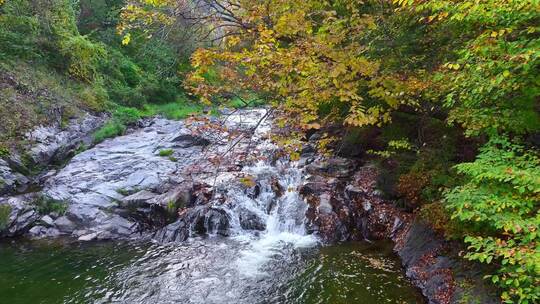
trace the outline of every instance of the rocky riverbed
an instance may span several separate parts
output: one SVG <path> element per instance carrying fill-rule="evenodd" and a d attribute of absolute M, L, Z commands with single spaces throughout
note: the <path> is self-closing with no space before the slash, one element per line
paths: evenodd
<path fill-rule="evenodd" d="M 23 236 L 35 239 L 52 238 L 61 236 L 80 241 L 105 240 L 126 240 L 153 241 L 161 244 L 186 242 L 194 237 L 211 235 L 233 239 L 242 244 L 234 247 L 238 254 L 243 254 L 251 272 L 256 272 L 278 252 L 290 245 L 295 248 L 355 240 L 392 240 L 408 276 L 431 303 L 468 303 L 463 300 L 478 300 L 482 303 L 497 303 L 482 283 L 474 267 L 467 268 L 452 250 L 452 246 L 425 224 L 382 198 L 376 186 L 377 169 L 356 159 L 319 157 L 315 152 L 316 136 L 306 143 L 300 162 L 291 162 L 278 156 L 278 149 L 268 139 L 271 123 L 266 109 L 223 113 L 223 119 L 208 118 L 190 121 L 172 121 L 160 118 L 147 119 L 123 136 L 108 140 L 68 158 L 83 144 L 89 144 L 90 133 L 103 123 L 103 118 L 88 116 L 80 121 L 74 121 L 66 128 L 40 128 L 28 135 L 34 140 L 27 156 L 44 171 L 31 174 L 17 155 L 0 160 L 0 177 L 3 181 L 0 202 L 1 237 Z M 235 294 L 227 298 L 232 301 L 241 295 Z M 208 282 L 209 288 L 218 287 Z M 52 169 L 53 164 L 63 164 Z"/>

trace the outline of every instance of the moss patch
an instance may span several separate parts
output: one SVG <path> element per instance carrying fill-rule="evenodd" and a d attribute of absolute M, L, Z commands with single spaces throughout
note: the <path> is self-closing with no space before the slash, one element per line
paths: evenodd
<path fill-rule="evenodd" d="M 11 206 L 7 205 L 0 205 L 0 230 L 3 230 L 8 227 L 7 226 L 12 209 Z"/>

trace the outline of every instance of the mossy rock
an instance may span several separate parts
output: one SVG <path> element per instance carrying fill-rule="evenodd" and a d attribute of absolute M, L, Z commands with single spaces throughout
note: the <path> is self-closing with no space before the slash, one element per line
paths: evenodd
<path fill-rule="evenodd" d="M 10 205 L 0 205 L 0 231 L 6 229 L 7 227 L 12 209 Z"/>

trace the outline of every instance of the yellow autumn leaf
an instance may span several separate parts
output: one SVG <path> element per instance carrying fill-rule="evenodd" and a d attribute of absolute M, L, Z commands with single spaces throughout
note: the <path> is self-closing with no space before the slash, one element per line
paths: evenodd
<path fill-rule="evenodd" d="M 124 36 L 121 43 L 123 44 L 121 45 L 128 45 L 130 42 L 131 38 L 131 34 L 129 33 L 125 35 Z"/>

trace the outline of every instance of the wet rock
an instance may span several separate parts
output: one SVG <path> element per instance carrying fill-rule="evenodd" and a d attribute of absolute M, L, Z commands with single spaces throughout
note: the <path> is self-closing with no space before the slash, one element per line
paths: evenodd
<path fill-rule="evenodd" d="M 180 242 L 185 241 L 189 237 L 190 233 L 189 227 L 185 221 L 182 219 L 170 224 L 154 233 L 152 237 L 155 240 L 161 243 Z"/>
<path fill-rule="evenodd" d="M 225 210 L 215 207 L 207 205 L 197 206 L 185 210 L 181 213 L 179 218 L 176 222 L 172 223 L 157 231 L 152 236 L 154 240 L 164 243 L 173 242 L 180 242 L 185 240 L 190 236 L 194 234 L 204 235 L 207 234 L 216 234 L 224 236 L 229 235 L 229 216 Z"/>
<path fill-rule="evenodd" d="M 6 198 L 0 198 L 0 210 L 1 214 L 0 223 L 0 236 L 11 237 L 21 235 L 25 233 L 33 226 L 40 216 L 32 203 L 36 198 L 35 193 Z"/>
<path fill-rule="evenodd" d="M 280 197 L 284 194 L 285 190 L 276 178 L 272 178 L 271 181 L 271 188 L 276 197 Z"/>
<path fill-rule="evenodd" d="M 443 248 L 444 243 L 435 233 L 435 232 L 426 225 L 418 222 L 415 222 L 410 228 L 404 239 L 402 248 L 399 249 L 398 253 L 401 258 L 403 265 L 408 268 L 419 263 L 424 253 L 430 252 L 434 252 L 442 248 Z"/>
<path fill-rule="evenodd" d="M 257 230 L 262 231 L 266 229 L 266 225 L 263 219 L 262 219 L 255 213 L 245 208 L 241 208 L 238 213 L 239 215 L 239 219 L 242 229 L 247 230 Z"/>
<path fill-rule="evenodd" d="M 0 159 L 0 195 L 12 193 L 23 192 L 29 187 L 30 180 L 22 174 L 17 172 L 13 170 L 5 160 Z"/>
<path fill-rule="evenodd" d="M 224 236 L 229 235 L 229 217 L 226 211 L 222 209 L 210 206 L 197 206 L 188 212 L 185 218 L 188 223 L 190 223 L 193 232 L 200 234 L 218 234 Z"/>
<path fill-rule="evenodd" d="M 36 165 L 47 165 L 52 162 L 62 162 L 81 145 L 90 145 L 92 141 L 91 134 L 105 122 L 105 117 L 100 117 L 88 114 L 80 118 L 71 120 L 65 128 L 61 128 L 59 125 L 47 126 L 40 126 L 27 134 L 27 139 L 33 144 L 29 150 L 28 154 Z"/>
<path fill-rule="evenodd" d="M 335 180 L 316 175 L 317 176 L 312 176 L 306 179 L 306 183 L 299 189 L 300 194 L 305 196 L 308 195 L 319 195 L 330 192 L 334 188 L 336 184 Z"/>
<path fill-rule="evenodd" d="M 330 158 L 332 159 L 322 160 L 316 161 L 306 166 L 306 170 L 309 174 L 327 176 L 331 177 L 344 178 L 351 176 L 358 165 L 353 161 L 349 159 L 343 158 Z"/>
<path fill-rule="evenodd" d="M 469 269 L 463 266 L 466 262 L 456 256 L 459 244 L 453 245 L 436 233 L 428 225 L 416 220 L 406 224 L 401 234 L 396 237 L 397 241 L 395 250 L 401 259 L 407 275 L 421 290 L 431 304 L 483 303 L 490 304 L 499 303 L 496 291 L 492 288 L 483 283 L 482 274 L 477 265 L 471 264 Z"/>
<path fill-rule="evenodd" d="M 39 239 L 49 237 L 57 237 L 61 235 L 62 233 L 57 229 L 52 227 L 38 226 L 34 226 L 28 231 L 28 235 L 30 238 Z"/>
<path fill-rule="evenodd" d="M 245 192 L 249 198 L 254 199 L 256 199 L 260 194 L 261 190 L 260 185 L 256 185 L 252 187 L 248 187 L 246 190 L 245 188 Z"/>

